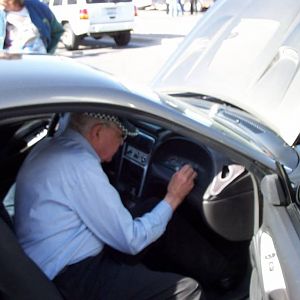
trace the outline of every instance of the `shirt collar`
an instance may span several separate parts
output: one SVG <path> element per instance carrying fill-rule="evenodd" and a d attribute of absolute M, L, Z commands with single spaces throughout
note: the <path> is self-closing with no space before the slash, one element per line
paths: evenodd
<path fill-rule="evenodd" d="M 68 138 L 77 142 L 80 144 L 90 153 L 101 163 L 101 159 L 92 146 L 84 136 L 75 130 L 68 128 L 63 134 L 64 137 Z"/>

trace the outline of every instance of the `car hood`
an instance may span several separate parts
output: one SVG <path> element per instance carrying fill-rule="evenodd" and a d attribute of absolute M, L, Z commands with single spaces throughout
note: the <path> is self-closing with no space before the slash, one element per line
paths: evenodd
<path fill-rule="evenodd" d="M 184 93 L 194 93 L 207 95 L 238 107 L 252 114 L 281 136 L 289 145 L 293 145 L 297 140 L 300 130 L 300 74 L 299 70 L 300 52 L 300 0 L 294 0 L 223 0 L 218 0 L 201 18 L 195 27 L 180 45 L 152 82 L 152 87 L 157 91 L 169 94 Z"/>

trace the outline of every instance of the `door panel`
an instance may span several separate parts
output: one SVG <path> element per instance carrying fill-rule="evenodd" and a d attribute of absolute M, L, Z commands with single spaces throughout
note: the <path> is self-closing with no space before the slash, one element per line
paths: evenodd
<path fill-rule="evenodd" d="M 279 181 L 278 176 L 274 174 L 266 176 L 262 181 L 261 185 L 263 196 L 263 212 L 262 225 L 252 240 L 250 248 L 251 258 L 253 269 L 250 288 L 250 300 L 270 299 L 275 300 L 298 300 L 300 293 L 300 241 L 294 226 L 298 224 L 293 223 L 287 207 L 278 205 L 278 203 L 283 203 L 282 198 L 284 194 Z"/>

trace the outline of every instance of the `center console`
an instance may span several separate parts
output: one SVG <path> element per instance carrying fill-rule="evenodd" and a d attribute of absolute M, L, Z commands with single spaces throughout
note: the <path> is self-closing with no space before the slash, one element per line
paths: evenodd
<path fill-rule="evenodd" d="M 139 135 L 133 138 L 129 138 L 127 142 L 124 145 L 121 157 L 121 164 L 119 170 L 118 178 L 118 182 L 122 185 L 123 189 L 122 192 L 129 195 L 133 198 L 137 198 L 142 195 L 144 183 L 145 181 L 151 155 L 152 150 L 155 142 L 155 138 L 140 131 Z"/>

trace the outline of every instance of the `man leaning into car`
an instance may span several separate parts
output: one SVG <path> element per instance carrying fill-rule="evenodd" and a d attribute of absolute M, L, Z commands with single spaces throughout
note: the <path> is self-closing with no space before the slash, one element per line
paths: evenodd
<path fill-rule="evenodd" d="M 123 205 L 118 193 L 110 183 L 102 168 L 101 163 L 110 161 L 127 136 L 137 134 L 136 130 L 128 121 L 112 115 L 96 113 L 72 114 L 69 128 L 58 137 L 46 139 L 36 146 L 26 159 L 18 175 L 16 185 L 16 207 L 15 222 L 17 236 L 24 250 L 57 286 L 66 299 L 192 299 L 203 299 L 203 294 L 197 281 L 189 277 L 182 276 L 175 273 L 153 271 L 140 264 L 127 264 L 110 255 L 106 250 L 108 246 L 124 253 L 135 255 L 160 238 L 164 233 L 173 213 L 193 188 L 196 172 L 187 164 L 174 174 L 169 183 L 165 197 L 148 212 L 134 219 Z"/>

